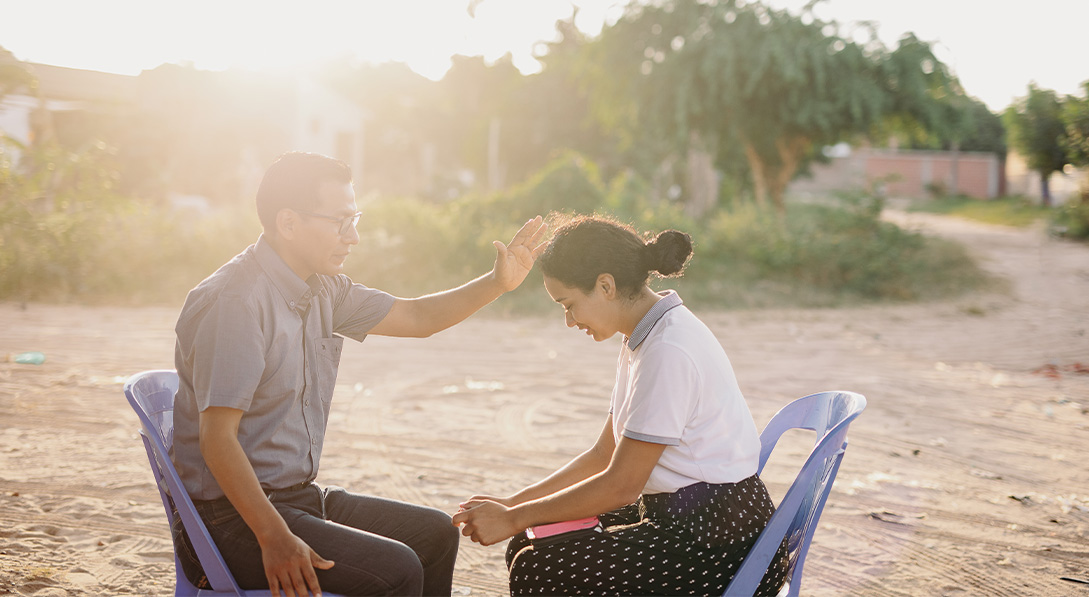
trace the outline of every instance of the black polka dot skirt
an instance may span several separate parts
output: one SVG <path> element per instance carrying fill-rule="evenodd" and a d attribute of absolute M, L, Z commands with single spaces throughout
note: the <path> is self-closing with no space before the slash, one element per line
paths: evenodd
<path fill-rule="evenodd" d="M 774 512 L 774 506 L 762 481 L 755 475 L 737 483 L 727 484 L 696 483 L 669 494 L 645 495 L 636 503 L 600 516 L 605 532 L 578 535 L 566 540 L 535 546 L 523 533 L 514 537 L 508 545 L 506 556 L 512 595 L 721 595 L 737 569 Z M 785 541 L 761 582 L 757 595 L 775 595 L 784 582 L 787 568 L 787 551 Z"/>

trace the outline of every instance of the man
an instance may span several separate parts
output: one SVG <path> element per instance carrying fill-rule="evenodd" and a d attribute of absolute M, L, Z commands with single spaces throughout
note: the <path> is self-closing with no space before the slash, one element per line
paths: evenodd
<path fill-rule="evenodd" d="M 352 282 L 342 271 L 346 259 L 359 238 L 355 227 L 359 219 L 350 170 L 345 163 L 317 154 L 287 153 L 268 169 L 257 192 L 257 207 L 264 232 L 259 240 L 189 292 L 177 324 L 176 367 L 181 380 L 174 411 L 175 435 L 171 458 L 231 571 L 242 588 L 270 588 L 274 595 L 319 595 L 321 588 L 341 594 L 449 595 L 459 536 L 448 515 L 437 510 L 315 485 L 344 335 L 362 342 L 367 334 L 423 338 L 456 324 L 524 281 L 542 247 L 537 246 L 544 231 L 540 216 L 526 223 L 508 246 L 496 240 L 497 256 L 493 271 L 452 290 L 407 300 Z M 174 536 L 188 577 L 198 583 L 202 574 L 179 524 Z"/>

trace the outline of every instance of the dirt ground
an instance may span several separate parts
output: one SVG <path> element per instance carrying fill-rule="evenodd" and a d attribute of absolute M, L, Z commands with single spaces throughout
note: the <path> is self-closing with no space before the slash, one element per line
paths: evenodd
<path fill-rule="evenodd" d="M 1047 238 L 1042 231 L 985 226 L 947 218 L 893 212 L 888 216 L 907 226 L 956 239 L 968 245 L 985 268 L 1009 280 L 1009 292 L 968 296 L 948 302 L 844 309 L 698 312 L 718 335 L 730 356 L 759 428 L 787 401 L 820 390 L 845 389 L 866 394 L 870 405 L 851 428 L 849 448 L 807 560 L 802 587 L 804 595 L 1089 595 L 1089 587 L 1059 577 L 1089 578 L 1089 302 L 1089 247 Z M 42 350 L 48 359 L 39 366 L 0 362 L 0 595 L 170 594 L 174 585 L 168 527 L 136 432 L 137 422 L 120 391 L 123 378 L 145 369 L 172 368 L 174 308 L 113 308 L 0 303 L 0 356 Z M 559 309 L 552 318 L 504 319 L 482 315 L 424 341 L 374 337 L 345 348 L 319 482 L 456 511 L 458 501 L 476 492 L 507 493 L 543 476 L 590 444 L 604 422 L 619 339 L 597 344 L 564 327 Z M 483 548 L 464 540 L 456 569 L 456 594 L 499 595 L 506 593 L 501 546 Z M 799 439 L 775 454 L 764 476 L 778 500 L 805 454 Z"/>

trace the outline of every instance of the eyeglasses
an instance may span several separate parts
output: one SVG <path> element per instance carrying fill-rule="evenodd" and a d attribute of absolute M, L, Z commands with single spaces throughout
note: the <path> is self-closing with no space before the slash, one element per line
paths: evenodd
<path fill-rule="evenodd" d="M 351 215 L 339 217 L 299 210 L 294 210 L 300 214 L 320 218 L 338 223 L 338 234 L 345 237 L 351 229 L 356 227 L 363 212 L 357 212 Z"/>

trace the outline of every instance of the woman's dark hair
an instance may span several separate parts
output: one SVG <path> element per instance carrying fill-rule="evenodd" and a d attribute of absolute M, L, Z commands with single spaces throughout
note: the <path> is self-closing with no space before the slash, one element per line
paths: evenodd
<path fill-rule="evenodd" d="M 638 293 L 646 284 L 651 273 L 655 272 L 661 277 L 681 276 L 693 249 L 690 235 L 676 230 L 667 230 L 646 241 L 634 228 L 604 216 L 589 216 L 577 216 L 558 223 L 556 216 L 550 217 L 553 236 L 537 263 L 544 275 L 587 293 L 591 292 L 600 274 L 607 273 L 612 275 L 620 292 L 626 292 L 629 297 Z"/>
<path fill-rule="evenodd" d="M 344 162 L 321 154 L 301 152 L 289 152 L 280 156 L 266 171 L 257 192 L 256 203 L 259 218 L 265 231 L 271 233 L 275 231 L 276 214 L 283 208 L 310 209 L 317 200 L 320 184 L 327 182 L 346 184 L 352 183 L 351 168 Z"/>

